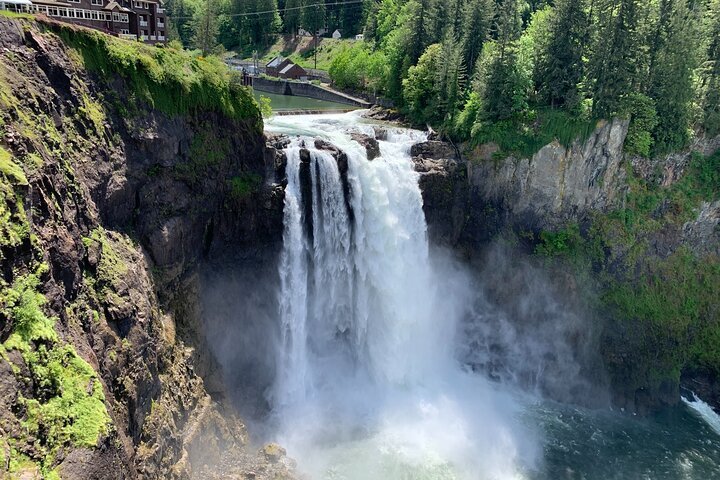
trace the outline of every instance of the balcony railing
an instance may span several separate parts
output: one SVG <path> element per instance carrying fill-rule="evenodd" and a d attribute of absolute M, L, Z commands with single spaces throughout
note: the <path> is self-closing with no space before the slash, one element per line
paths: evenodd
<path fill-rule="evenodd" d="M 148 26 L 148 22 L 146 21 L 140 21 L 139 24 L 141 27 L 146 27 Z"/>
<path fill-rule="evenodd" d="M 158 20 L 157 23 L 157 27 L 164 27 L 165 25 L 165 23 L 161 21 Z"/>
<path fill-rule="evenodd" d="M 131 34 L 124 34 L 120 33 L 122 34 L 118 34 L 118 37 L 122 39 L 136 41 L 137 39 L 137 35 Z"/>
<path fill-rule="evenodd" d="M 160 7 L 157 7 L 156 9 L 156 13 L 165 13 L 165 9 Z"/>
<path fill-rule="evenodd" d="M 138 38 L 143 41 L 147 41 L 148 40 L 148 36 L 146 35 L 142 35 Z"/>
<path fill-rule="evenodd" d="M 160 41 L 165 41 L 166 39 L 166 37 L 162 35 L 158 35 L 160 36 L 157 36 L 157 40 Z"/>
<path fill-rule="evenodd" d="M 157 39 L 158 38 L 154 35 L 152 35 L 149 37 L 150 41 L 156 41 Z"/>

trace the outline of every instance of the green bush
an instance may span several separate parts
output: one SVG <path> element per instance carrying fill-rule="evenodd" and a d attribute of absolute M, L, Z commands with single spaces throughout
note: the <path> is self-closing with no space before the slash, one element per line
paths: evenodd
<path fill-rule="evenodd" d="M 634 93 L 625 97 L 622 102 L 621 114 L 628 117 L 630 121 L 627 135 L 624 146 L 625 152 L 630 154 L 645 157 L 649 157 L 653 143 L 652 133 L 658 123 L 658 118 L 653 99 L 645 95 L 638 93 Z"/>

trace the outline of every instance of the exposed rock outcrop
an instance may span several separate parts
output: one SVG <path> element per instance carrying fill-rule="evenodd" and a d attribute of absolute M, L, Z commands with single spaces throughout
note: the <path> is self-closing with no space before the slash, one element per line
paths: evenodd
<path fill-rule="evenodd" d="M 610 122 L 601 122 L 591 136 L 584 142 L 576 142 L 568 148 L 554 142 L 542 148 L 531 158 L 519 158 L 510 157 L 500 161 L 472 156 L 468 168 L 469 174 L 471 214 L 468 227 L 468 241 L 475 237 L 488 238 L 480 230 L 493 226 L 496 231 L 506 225 L 531 230 L 548 229 L 582 217 L 589 212 L 607 209 L 622 200 L 624 191 L 623 149 L 628 123 L 622 120 L 614 120 Z"/>

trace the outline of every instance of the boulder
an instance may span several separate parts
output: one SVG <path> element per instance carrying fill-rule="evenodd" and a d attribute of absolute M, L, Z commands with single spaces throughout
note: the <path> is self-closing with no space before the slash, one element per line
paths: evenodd
<path fill-rule="evenodd" d="M 378 141 L 374 138 L 362 133 L 354 132 L 351 134 L 351 138 L 365 148 L 367 153 L 367 158 L 371 161 L 380 156 L 380 150 Z"/>
<path fill-rule="evenodd" d="M 457 150 L 450 143 L 434 140 L 413 145 L 411 149 L 411 155 L 414 157 L 421 157 L 427 159 L 453 159 L 458 160 Z"/>

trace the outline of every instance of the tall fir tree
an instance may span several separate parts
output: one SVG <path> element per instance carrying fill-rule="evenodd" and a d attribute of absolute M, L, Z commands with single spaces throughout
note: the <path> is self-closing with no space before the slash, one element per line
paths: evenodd
<path fill-rule="evenodd" d="M 462 44 L 463 62 L 469 72 L 473 70 L 480 55 L 484 44 L 488 38 L 490 33 L 490 28 L 494 12 L 492 0 L 470 0 L 465 5 L 463 13 L 463 26 Z"/>
<path fill-rule="evenodd" d="M 653 133 L 656 153 L 664 153 L 684 147 L 689 139 L 688 127 L 691 116 L 691 103 L 694 97 L 693 82 L 693 73 L 697 66 L 697 53 L 698 36 L 697 26 L 700 22 L 699 9 L 690 4 L 691 0 L 661 0 L 661 14 L 658 29 L 663 30 L 656 36 L 663 39 L 652 68 L 649 95 L 655 100 L 658 117 L 658 123 Z"/>
<path fill-rule="evenodd" d="M 623 98 L 631 92 L 638 72 L 638 65 L 642 60 L 638 58 L 639 44 L 637 31 L 639 20 L 639 0 L 612 0 L 608 2 L 597 0 L 602 8 L 598 14 L 607 16 L 607 21 L 603 22 L 597 36 L 593 62 L 594 87 L 593 92 L 593 114 L 598 117 L 609 117 L 619 112 Z"/>
<path fill-rule="evenodd" d="M 285 10 L 283 18 L 283 23 L 284 31 L 290 34 L 292 34 L 293 38 L 297 35 L 300 24 L 302 13 L 301 6 L 302 8 L 302 0 L 285 0 Z"/>
<path fill-rule="evenodd" d="M 505 0 L 500 4 L 496 19 L 496 43 L 497 51 L 494 59 L 490 66 L 484 89 L 482 119 L 486 121 L 503 121 L 515 118 L 527 109 L 527 85 L 518 68 L 517 41 L 520 34 L 521 17 L 517 0 Z"/>
<path fill-rule="evenodd" d="M 437 63 L 436 88 L 438 95 L 437 103 L 440 116 L 447 125 L 451 125 L 456 114 L 462 102 L 463 91 L 466 80 L 466 69 L 464 63 L 462 45 L 456 38 L 454 28 L 450 27 L 446 33 L 442 43 L 440 56 Z"/>
<path fill-rule="evenodd" d="M 704 92 L 702 104 L 702 126 L 706 134 L 710 136 L 720 135 L 720 1 L 716 1 L 714 5 L 709 9 L 711 21 L 709 31 L 710 39 L 704 71 Z"/>
<path fill-rule="evenodd" d="M 218 23 L 217 0 L 203 0 L 200 4 L 193 18 L 193 43 L 196 49 L 200 49 L 205 56 L 209 55 L 217 47 Z"/>
<path fill-rule="evenodd" d="M 551 38 L 546 54 L 541 57 L 541 64 L 536 66 L 536 73 L 541 87 L 540 94 L 542 99 L 552 107 L 566 107 L 571 109 L 577 107 L 581 100 L 579 85 L 583 79 L 585 68 L 583 57 L 588 34 L 588 27 L 587 6 L 585 0 L 559 0 L 556 5 L 551 24 Z"/>
<path fill-rule="evenodd" d="M 326 17 L 327 9 L 322 0 L 303 0 L 304 7 L 302 11 L 301 20 L 302 28 L 312 33 L 314 33 L 326 27 Z"/>

